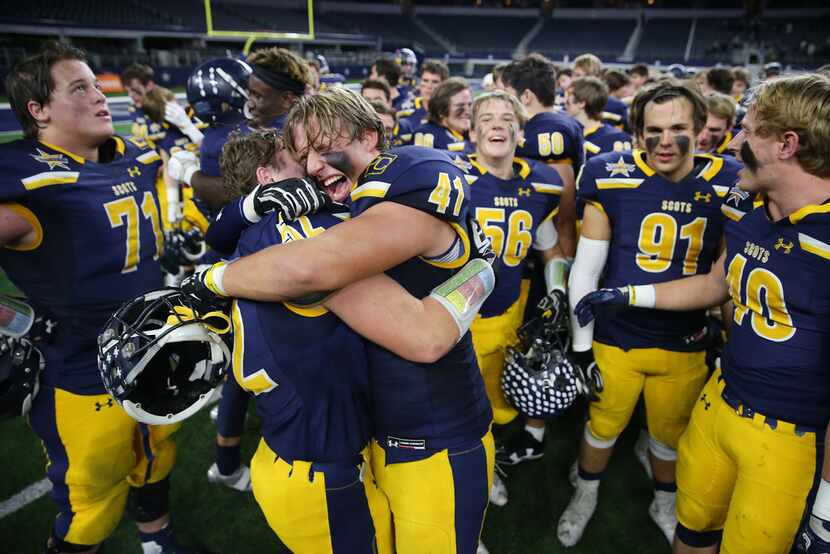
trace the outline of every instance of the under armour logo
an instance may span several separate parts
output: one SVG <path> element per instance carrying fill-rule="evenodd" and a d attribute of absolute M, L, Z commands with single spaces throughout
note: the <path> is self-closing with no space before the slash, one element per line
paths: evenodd
<path fill-rule="evenodd" d="M 108 398 L 106 402 L 102 404 L 96 401 L 95 404 L 95 410 L 100 412 L 102 408 L 107 407 L 112 407 L 113 405 L 113 400 L 112 398 Z"/>
<path fill-rule="evenodd" d="M 531 188 L 518 187 L 518 195 L 521 196 L 528 196 L 528 198 L 531 194 Z"/>
<path fill-rule="evenodd" d="M 707 203 L 711 202 L 711 193 L 701 193 L 700 191 L 696 191 L 694 196 L 694 200 L 697 201 L 703 201 Z"/>
<path fill-rule="evenodd" d="M 128 173 L 130 177 L 136 177 L 140 175 L 141 171 L 139 167 L 135 166 L 128 168 Z"/>
<path fill-rule="evenodd" d="M 783 249 L 785 254 L 789 254 L 794 246 L 793 242 L 789 242 L 785 243 L 783 237 L 779 237 L 774 247 L 777 250 Z"/>
<path fill-rule="evenodd" d="M 711 407 L 711 402 L 707 399 L 707 395 L 708 394 L 704 393 L 701 398 L 700 401 L 704 403 L 704 409 L 707 410 Z"/>

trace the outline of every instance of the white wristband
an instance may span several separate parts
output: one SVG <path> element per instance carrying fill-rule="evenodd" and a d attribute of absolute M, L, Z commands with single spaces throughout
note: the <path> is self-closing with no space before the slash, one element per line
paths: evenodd
<path fill-rule="evenodd" d="M 200 145 L 203 139 L 204 135 L 193 123 L 180 130 L 195 144 Z"/>
<path fill-rule="evenodd" d="M 201 169 L 198 165 L 194 165 L 189 167 L 185 171 L 182 179 L 188 186 L 192 186 L 191 184 L 192 176 Z"/>
<path fill-rule="evenodd" d="M 629 297 L 629 305 L 631 306 L 645 308 L 654 308 L 656 304 L 656 292 L 653 285 L 628 285 L 627 288 L 621 288 L 625 293 L 627 290 Z"/>
<path fill-rule="evenodd" d="M 253 224 L 259 222 L 262 218 L 256 211 L 254 207 L 254 198 L 262 185 L 258 185 L 243 199 L 242 208 L 242 213 L 244 218 L 249 222 Z"/>
<path fill-rule="evenodd" d="M 830 521 L 830 482 L 829 482 L 822 478 L 820 482 L 814 503 L 813 502 L 812 515 L 813 515 L 825 521 Z"/>

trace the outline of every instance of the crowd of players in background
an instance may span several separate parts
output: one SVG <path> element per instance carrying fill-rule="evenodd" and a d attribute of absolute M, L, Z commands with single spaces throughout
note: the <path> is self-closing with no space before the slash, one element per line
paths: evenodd
<path fill-rule="evenodd" d="M 23 358 L 47 362 L 31 412 L 32 426 L 46 446 L 58 512 L 47 552 L 95 552 L 128 508 L 138 526 L 144 552 L 184 552 L 170 525 L 168 494 L 175 425 L 138 425 L 107 392 L 97 366 L 95 337 L 120 304 L 166 283 L 177 284 L 197 264 L 207 266 L 185 281 L 201 302 L 233 296 L 233 367 L 216 410 L 216 456 L 207 480 L 254 493 L 271 528 L 295 552 L 369 552 L 487 552 L 479 537 L 487 503 L 505 505 L 509 492 L 492 465 L 518 465 L 544 456 L 546 412 L 525 404 L 502 382 L 506 352 L 518 343 L 517 331 L 543 295 L 569 295 L 574 318 L 569 364 L 590 376 L 596 367 L 605 384 L 592 399 L 578 458 L 568 476 L 575 493 L 554 529 L 565 547 L 579 542 L 597 506 L 599 485 L 615 444 L 643 396 L 646 422 L 636 453 L 656 485 L 649 514 L 678 552 L 788 552 L 802 527 L 801 547 L 812 553 L 830 543 L 830 486 L 821 470 L 830 386 L 826 381 L 827 261 L 830 257 L 828 131 L 830 84 L 824 72 L 775 80 L 782 68 L 769 64 L 756 96 L 747 69 L 712 68 L 695 73 L 674 65 L 661 72 L 640 63 L 625 71 L 604 69 L 598 57 L 585 53 L 564 69 L 537 53 L 497 67 L 484 78 L 481 96 L 439 61 L 419 62 L 411 49 L 374 62 L 357 98 L 326 77 L 325 60 L 306 60 L 283 48 L 262 48 L 241 60 L 212 60 L 196 69 L 188 82 L 188 108 L 154 81 L 152 68 L 133 64 L 121 76 L 134 105 L 131 138 L 113 136 L 110 113 L 81 52 L 53 45 L 13 69 L 6 87 L 27 139 L 4 146 L 0 265 L 58 333 L 32 332 Z M 499 260 L 498 281 L 475 320 L 429 303 L 443 283 L 473 258 L 492 259 Z M 241 458 L 240 444 L 248 400 L 255 395 L 264 437 L 249 469 Z M 706 311 L 733 299 L 723 318 L 729 334 L 723 365 L 707 359 L 715 326 Z M 384 216 L 424 231 L 421 243 L 397 247 L 381 244 Z M 302 272 L 325 246 L 360 243 L 365 252 Z M 359 307 L 379 305 L 399 308 L 382 329 Z M 287 301 L 321 289 L 341 291 L 314 307 Z M 506 425 L 521 416 L 525 425 L 493 444 L 490 424 Z M 342 384 L 326 371 L 347 351 L 350 382 Z M 303 424 L 285 420 L 288 400 L 306 404 Z M 365 399 L 322 394 L 327 385 Z M 478 226 L 492 246 L 474 246 Z"/>

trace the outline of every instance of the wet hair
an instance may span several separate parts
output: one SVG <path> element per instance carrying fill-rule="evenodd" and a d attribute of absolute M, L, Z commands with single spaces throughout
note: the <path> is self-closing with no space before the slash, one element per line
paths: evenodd
<path fill-rule="evenodd" d="M 440 126 L 442 119 L 449 116 L 451 98 L 460 92 L 470 88 L 465 78 L 460 77 L 452 77 L 441 82 L 434 90 L 428 106 L 428 120 Z"/>
<path fill-rule="evenodd" d="M 692 107 L 693 127 L 694 133 L 698 134 L 705 125 L 707 114 L 707 109 L 703 98 L 699 92 L 687 84 L 682 84 L 672 79 L 668 79 L 655 84 L 643 87 L 635 97 L 629 111 L 629 123 L 635 137 L 643 137 L 645 124 L 644 120 L 645 108 L 649 103 L 662 104 L 678 98 L 686 99 Z"/>
<path fill-rule="evenodd" d="M 284 147 L 280 134 L 272 129 L 250 131 L 249 135 L 236 131 L 232 132 L 225 143 L 219 160 L 223 186 L 227 193 L 234 198 L 247 194 L 258 184 L 256 172 L 259 167 L 270 166 L 274 164 L 277 153 Z"/>

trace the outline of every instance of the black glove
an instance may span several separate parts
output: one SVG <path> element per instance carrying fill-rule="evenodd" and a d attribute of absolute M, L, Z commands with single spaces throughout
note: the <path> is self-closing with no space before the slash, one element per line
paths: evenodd
<path fill-rule="evenodd" d="M 273 211 L 279 214 L 284 222 L 292 222 L 301 216 L 314 214 L 327 204 L 328 196 L 319 189 L 314 179 L 307 177 L 305 178 L 292 178 L 273 183 L 263 184 L 255 193 L 253 205 L 256 213 L 261 216 Z"/>
<path fill-rule="evenodd" d="M 603 391 L 604 385 L 599 369 L 595 362 L 594 357 L 593 350 L 591 349 L 581 352 L 571 351 L 569 358 L 571 362 L 578 374 L 579 379 L 585 383 L 588 391 L 588 397 L 590 401 L 595 401 L 599 399 L 598 393 Z"/>
<path fill-rule="evenodd" d="M 227 264 L 224 262 L 219 262 L 197 271 L 184 279 L 179 287 L 182 293 L 190 297 L 193 304 L 192 308 L 198 313 L 203 314 L 216 310 L 224 311 L 228 306 L 230 299 L 219 292 L 213 280 L 215 276 L 217 269 L 222 268 Z"/>
<path fill-rule="evenodd" d="M 825 554 L 830 553 L 830 522 L 825 521 L 813 515 L 811 515 L 800 531 L 797 540 L 797 550 L 809 554 Z"/>
<path fill-rule="evenodd" d="M 482 258 L 490 264 L 494 266 L 494 272 L 496 269 L 495 264 L 497 260 L 497 254 L 494 250 L 490 238 L 485 234 L 478 221 L 470 214 L 467 219 L 467 229 L 470 241 L 471 253 L 470 258 Z"/>

